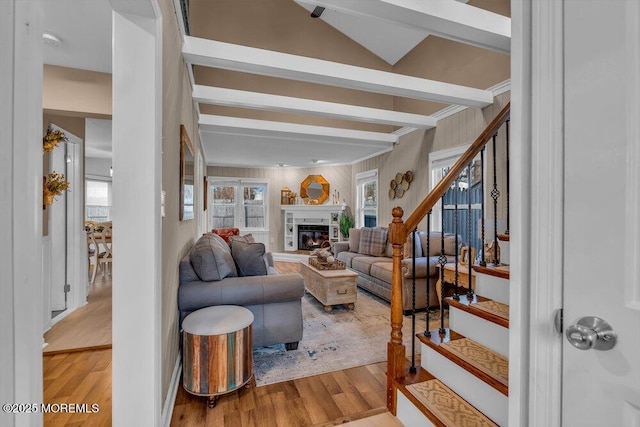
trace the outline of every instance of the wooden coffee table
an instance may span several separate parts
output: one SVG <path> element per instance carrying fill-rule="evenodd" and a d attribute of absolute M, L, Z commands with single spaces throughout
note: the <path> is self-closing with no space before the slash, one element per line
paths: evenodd
<path fill-rule="evenodd" d="M 301 261 L 301 272 L 304 278 L 306 290 L 318 300 L 323 305 L 326 312 L 331 312 L 333 305 L 345 304 L 349 309 L 354 310 L 357 297 L 357 288 L 356 281 L 358 274 L 350 270 L 345 269 L 341 270 L 320 270 L 308 264 L 308 261 Z"/>

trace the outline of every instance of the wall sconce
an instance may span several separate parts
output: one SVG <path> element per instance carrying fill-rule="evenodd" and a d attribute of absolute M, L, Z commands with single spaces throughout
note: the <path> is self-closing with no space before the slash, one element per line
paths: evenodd
<path fill-rule="evenodd" d="M 110 166 L 110 172 L 109 170 L 110 176 L 111 177 L 113 177 L 113 168 L 114 167 Z"/>

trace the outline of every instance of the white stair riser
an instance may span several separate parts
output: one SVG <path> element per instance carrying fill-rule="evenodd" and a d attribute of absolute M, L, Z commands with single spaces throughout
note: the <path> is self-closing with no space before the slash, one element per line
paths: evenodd
<path fill-rule="evenodd" d="M 507 279 L 497 277 L 486 274 L 476 272 L 476 294 L 505 304 L 509 304 L 509 280 Z"/>
<path fill-rule="evenodd" d="M 504 395 L 445 357 L 423 344 L 421 349 L 422 353 L 421 363 L 424 368 L 472 405 L 474 406 L 497 424 L 504 427 L 508 426 L 508 398 Z"/>
<path fill-rule="evenodd" d="M 432 422 L 401 392 L 397 390 L 397 406 L 396 417 L 403 423 L 405 427 L 430 427 L 434 426 Z"/>
<path fill-rule="evenodd" d="M 504 264 L 510 264 L 510 241 L 499 241 L 500 251 L 500 262 Z"/>
<path fill-rule="evenodd" d="M 509 331 L 508 329 L 457 308 L 451 305 L 450 310 L 449 327 L 460 334 L 475 341 L 507 358 L 509 351 Z"/>

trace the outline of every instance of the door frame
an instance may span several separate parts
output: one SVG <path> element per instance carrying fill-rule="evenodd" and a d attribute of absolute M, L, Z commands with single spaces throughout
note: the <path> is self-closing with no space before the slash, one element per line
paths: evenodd
<path fill-rule="evenodd" d="M 562 307 L 563 191 L 562 181 L 564 169 L 563 148 L 563 123 L 564 119 L 563 96 L 563 2 L 542 2 L 535 0 L 512 1 L 511 98 L 511 161 L 514 166 L 510 169 L 511 194 L 511 243 L 510 348 L 509 359 L 521 363 L 510 363 L 509 425 L 561 425 L 561 411 L 562 334 L 554 330 L 554 312 Z"/>
<path fill-rule="evenodd" d="M 83 229 L 84 193 L 83 165 L 84 161 L 83 148 L 83 140 L 53 123 L 49 123 L 48 126 L 53 130 L 64 131 L 68 139 L 64 146 L 65 152 L 63 156 L 70 156 L 66 166 L 66 177 L 70 184 L 70 191 L 65 194 L 64 200 L 66 204 L 66 239 L 65 249 L 67 253 L 66 280 L 70 286 L 70 290 L 67 296 L 67 305 L 64 312 L 52 319 L 50 307 L 48 310 L 48 318 L 44 318 L 45 332 L 51 327 L 87 302 L 88 284 L 88 266 L 86 254 L 86 236 Z M 51 284 L 44 280 L 44 286 L 49 288 L 44 291 L 45 298 L 49 297 L 52 291 Z M 45 308 L 51 306 L 46 298 L 44 302 Z M 50 230 L 52 229 L 51 223 L 52 219 L 49 214 Z M 54 251 L 50 250 L 49 253 L 52 257 Z M 47 315 L 46 308 L 43 315 Z"/>

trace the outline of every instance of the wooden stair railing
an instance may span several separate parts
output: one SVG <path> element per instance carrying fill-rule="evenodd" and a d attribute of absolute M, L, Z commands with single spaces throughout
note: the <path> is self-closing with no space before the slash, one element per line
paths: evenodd
<path fill-rule="evenodd" d="M 451 168 L 408 218 L 403 222 L 404 210 L 398 206 L 392 209 L 393 220 L 389 227 L 389 240 L 392 244 L 393 250 L 393 261 L 391 299 L 391 327 L 390 340 L 387 346 L 387 407 L 392 414 L 396 415 L 396 400 L 395 385 L 396 381 L 404 379 L 406 374 L 405 355 L 405 347 L 402 343 L 403 312 L 402 303 L 402 262 L 405 243 L 411 230 L 415 229 L 442 197 L 460 174 L 478 154 L 498 130 L 510 117 L 510 103 L 508 103 Z"/>

